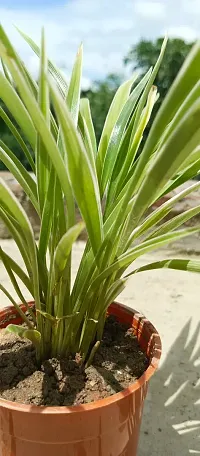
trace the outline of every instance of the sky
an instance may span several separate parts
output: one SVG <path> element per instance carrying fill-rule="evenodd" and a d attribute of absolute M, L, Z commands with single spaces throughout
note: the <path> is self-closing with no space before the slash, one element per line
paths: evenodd
<path fill-rule="evenodd" d="M 65 73 L 69 77 L 78 46 L 82 41 L 84 48 L 83 88 L 89 87 L 94 80 L 102 80 L 107 74 L 115 72 L 124 74 L 123 58 L 127 53 L 132 45 L 137 43 L 141 38 L 152 39 L 162 36 L 167 32 L 170 37 L 180 37 L 189 42 L 198 38 L 200 33 L 200 0 L 59 0 L 0 0 L 0 14 L 1 22 L 20 55 L 34 76 L 36 76 L 38 68 L 38 59 L 23 40 L 15 29 L 15 25 L 29 35 L 39 44 L 40 39 L 41 27 L 45 27 L 48 55 Z"/>

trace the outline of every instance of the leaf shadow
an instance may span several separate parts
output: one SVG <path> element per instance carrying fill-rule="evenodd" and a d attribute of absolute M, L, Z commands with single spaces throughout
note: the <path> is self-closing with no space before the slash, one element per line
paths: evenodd
<path fill-rule="evenodd" d="M 143 420 L 141 431 L 138 456 L 153 456 L 157 455 L 168 456 L 187 456 L 191 454 L 200 454 L 200 348 L 199 344 L 200 336 L 200 321 L 197 325 L 191 337 L 191 321 L 189 319 L 172 345 L 159 371 L 150 382 L 149 391 L 145 404 Z"/>

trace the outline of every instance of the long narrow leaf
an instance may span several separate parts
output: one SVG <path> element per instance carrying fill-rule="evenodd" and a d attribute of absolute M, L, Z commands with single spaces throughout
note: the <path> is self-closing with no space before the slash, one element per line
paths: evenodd
<path fill-rule="evenodd" d="M 36 159 L 36 170 L 38 193 L 39 201 L 41 213 L 42 213 L 44 205 L 46 194 L 48 188 L 49 182 L 49 157 L 44 144 L 42 136 L 39 133 L 37 136 Z M 41 39 L 41 47 L 40 70 L 39 81 L 38 102 L 39 106 L 49 128 L 50 122 L 50 112 L 49 89 L 47 79 L 47 73 L 48 67 L 46 54 L 45 41 L 44 30 L 43 28 Z"/>
<path fill-rule="evenodd" d="M 69 185 L 68 176 L 65 165 L 57 146 L 55 140 L 50 131 L 48 127 L 44 117 L 23 76 L 23 73 L 20 72 L 18 67 L 13 59 L 9 57 L 5 51 L 5 47 L 0 47 L 0 53 L 5 60 L 20 92 L 21 96 L 34 123 L 35 127 L 42 138 L 45 144 L 46 150 L 49 155 L 53 165 L 55 169 L 59 179 L 64 193 L 67 200 L 69 193 Z M 28 136 L 28 129 L 26 133 Z"/>
<path fill-rule="evenodd" d="M 162 133 L 173 118 L 174 115 L 177 111 L 186 97 L 193 88 L 199 79 L 199 75 L 197 69 L 199 64 L 200 54 L 200 42 L 197 42 L 192 49 L 184 63 L 177 77 L 171 87 L 156 117 L 150 132 L 149 134 L 139 161 L 135 175 L 135 181 L 137 182 L 139 178 L 143 175 L 143 171 L 147 163 L 150 156 L 154 151 Z"/>
<path fill-rule="evenodd" d="M 18 159 L 14 153 L 0 140 L 0 159 L 5 165 L 13 175 L 19 183 L 30 200 L 38 214 L 39 208 L 37 198 L 37 191 L 35 182 L 31 176 Z"/>
<path fill-rule="evenodd" d="M 53 217 L 55 216 L 54 212 L 55 210 L 53 202 L 55 197 L 54 193 L 55 193 L 56 182 L 55 173 L 53 166 L 52 167 L 50 172 L 49 181 L 49 186 L 47 192 L 43 209 L 41 223 L 39 241 L 39 247 L 38 247 L 41 257 L 41 258 L 45 258 L 45 256 L 47 249 L 50 237 Z"/>
<path fill-rule="evenodd" d="M 131 79 L 122 84 L 117 91 L 114 97 L 112 102 L 108 113 L 106 119 L 102 133 L 98 149 L 97 164 L 97 170 L 99 178 L 100 178 L 103 165 L 107 149 L 111 134 L 119 116 L 129 96 L 131 88 L 136 79 L 137 79 L 137 75 L 134 75 Z"/>
<path fill-rule="evenodd" d="M 59 280 L 66 266 L 73 244 L 84 228 L 84 226 L 85 226 L 83 222 L 79 222 L 79 223 L 75 225 L 67 231 L 65 235 L 63 236 L 58 244 L 55 252 L 54 261 L 55 278 L 56 282 Z"/>
<path fill-rule="evenodd" d="M 177 194 L 172 197 L 155 210 L 148 216 L 146 218 L 135 230 L 133 230 L 129 243 L 130 244 L 138 237 L 153 227 L 165 217 L 167 216 L 177 202 L 182 199 L 186 196 L 193 192 L 194 192 L 200 188 L 200 182 L 197 182 L 189 187 L 188 187 L 181 191 Z"/>
<path fill-rule="evenodd" d="M 111 287 L 109 289 L 106 295 L 106 299 L 104 305 L 104 310 L 106 310 L 109 306 L 112 302 L 113 303 L 117 296 L 123 291 L 126 286 L 127 280 L 126 278 L 122 278 L 113 283 Z"/>
<path fill-rule="evenodd" d="M 31 276 L 32 278 L 32 273 L 30 260 L 29 256 L 27 252 L 26 244 L 24 241 L 23 230 L 22 232 L 21 228 L 18 223 L 16 225 L 16 220 L 12 219 L 11 215 L 6 213 L 7 212 L 0 207 L 0 216 L 3 221 L 8 229 L 16 244 L 20 252 L 25 264 L 27 270 L 30 278 Z"/>
<path fill-rule="evenodd" d="M 9 73 L 2 59 L 1 60 L 2 68 L 5 76 L 9 83 L 12 85 L 12 81 Z"/>
<path fill-rule="evenodd" d="M 0 117 L 3 119 L 7 126 L 10 130 L 15 138 L 22 149 L 30 165 L 33 172 L 35 172 L 35 165 L 31 154 L 27 146 L 24 141 L 19 132 L 4 110 L 2 109 L 4 108 L 0 107 Z"/>
<path fill-rule="evenodd" d="M 195 162 L 190 164 L 183 172 L 174 177 L 175 178 L 167 183 L 169 184 L 165 186 L 157 197 L 156 199 L 157 199 L 177 188 L 181 185 L 199 175 L 200 171 L 200 158 L 195 161 Z"/>
<path fill-rule="evenodd" d="M 151 89 L 160 67 L 164 56 L 167 44 L 168 39 L 166 36 L 163 41 L 159 56 L 153 69 L 140 100 L 138 104 L 134 126 L 132 132 L 131 143 L 133 139 L 137 130 L 141 115 L 150 91 Z"/>
<path fill-rule="evenodd" d="M 115 162 L 116 162 L 122 139 L 122 135 L 123 135 L 127 124 L 135 106 L 150 76 L 151 72 L 152 71 L 148 71 L 147 73 L 134 89 L 125 104 L 117 120 L 110 137 L 103 164 L 101 183 L 101 191 L 103 196 L 107 183 L 110 178 L 114 168 Z"/>
<path fill-rule="evenodd" d="M 32 282 L 23 270 L 8 254 L 1 248 L 1 251 L 3 251 L 3 254 L 9 264 L 11 269 L 18 277 L 22 282 L 33 297 L 34 297 Z"/>
<path fill-rule="evenodd" d="M 94 252 L 97 252 L 103 236 L 103 225 L 100 200 L 100 196 L 96 177 L 91 167 L 88 157 L 81 139 L 78 134 L 70 114 L 63 100 L 53 86 L 51 86 L 51 91 L 55 110 L 61 126 L 66 150 L 68 170 L 74 194 L 85 222 Z M 87 198 L 89 194 L 91 198 Z"/>
<path fill-rule="evenodd" d="M 34 151 L 36 140 L 36 132 L 30 117 L 25 107 L 17 94 L 16 90 L 10 85 L 1 72 L 0 73 L 0 97 L 3 101 L 9 110 L 12 114 L 19 126 L 26 136 L 31 146 Z M 0 44 L 0 54 L 2 47 Z"/>
<path fill-rule="evenodd" d="M 165 235 L 155 238 L 129 250 L 124 254 L 119 257 L 114 263 L 107 268 L 99 275 L 95 279 L 92 283 L 91 286 L 92 289 L 96 289 L 102 282 L 104 280 L 115 272 L 120 272 L 120 269 L 123 272 L 135 259 L 144 254 L 151 251 L 164 246 L 174 241 L 185 237 L 200 231 L 200 226 L 193 228 L 189 228 L 175 232 L 169 233 Z"/>
<path fill-rule="evenodd" d="M 26 323 L 29 328 L 32 328 L 32 324 L 28 318 L 25 314 L 21 309 L 20 307 L 15 301 L 11 295 L 5 287 L 0 283 L 0 289 L 5 295 L 9 300 L 11 304 L 12 303 L 16 310 L 19 314 L 24 322 Z"/>
<path fill-rule="evenodd" d="M 118 174 L 117 179 L 118 183 L 117 182 L 116 194 L 118 195 L 123 187 L 123 183 L 134 160 L 143 137 L 143 133 L 149 120 L 155 103 L 157 99 L 157 88 L 153 86 L 149 93 L 147 104 L 142 113 L 138 125 L 137 129 L 134 136 L 130 139 L 129 148 L 121 159 L 118 164 L 118 173 L 116 170 L 116 175 Z M 111 181 L 114 182 L 114 175 Z"/>
<path fill-rule="evenodd" d="M 81 134 L 82 139 L 90 161 L 92 167 L 95 173 L 96 173 L 95 160 L 95 158 L 92 145 L 90 136 L 86 122 L 84 117 L 79 112 L 79 117 L 78 122 L 79 130 Z"/>
<path fill-rule="evenodd" d="M 164 260 L 151 263 L 148 264 L 136 269 L 125 276 L 127 278 L 139 272 L 148 271 L 146 270 L 164 269 L 162 268 L 187 271 L 199 273 L 200 271 L 200 260 L 195 259 L 189 260 L 191 259 L 168 259 Z"/>
<path fill-rule="evenodd" d="M 199 99 L 184 117 L 175 130 L 170 136 L 159 152 L 152 166 L 142 184 L 135 201 L 130 218 L 124 241 L 124 243 L 140 220 L 146 209 L 153 201 L 156 194 L 159 194 L 159 191 L 176 171 L 184 160 L 192 151 L 189 146 L 187 149 L 186 145 L 190 143 L 192 135 L 195 135 L 199 127 L 200 103 Z"/>
<path fill-rule="evenodd" d="M 179 174 L 184 172 L 187 168 L 193 164 L 198 160 L 200 159 L 200 146 L 198 145 L 190 155 L 186 159 L 184 162 L 179 168 L 177 172 Z"/>
<path fill-rule="evenodd" d="M 30 89 L 34 95 L 35 97 L 37 84 L 36 83 L 32 78 L 30 74 L 19 56 L 5 32 L 2 26 L 0 26 L 0 41 L 5 44 L 4 45 L 7 50 L 8 54 L 14 59 L 19 70 L 23 75 Z M 7 67 L 7 71 L 9 69 L 5 63 L 2 58 L 2 61 L 5 67 Z M 10 84 L 14 86 L 14 81 L 12 80 Z"/>
<path fill-rule="evenodd" d="M 59 88 L 63 96 L 65 96 L 68 88 L 68 86 L 60 70 L 56 67 L 52 61 L 48 59 L 48 68 L 50 72 L 54 78 L 56 82 L 59 86 Z M 17 27 L 16 28 L 20 34 L 25 40 L 29 45 L 38 57 L 40 57 L 40 49 L 38 45 L 26 34 L 23 32 Z"/>
<path fill-rule="evenodd" d="M 155 230 L 151 234 L 146 240 L 159 235 L 159 236 L 165 234 L 170 231 L 174 230 L 182 225 L 193 217 L 199 214 L 200 212 L 200 205 L 197 206 L 186 211 L 178 215 L 171 220 L 168 221 L 163 224 Z"/>
<path fill-rule="evenodd" d="M 82 44 L 79 48 L 76 58 L 71 77 L 67 94 L 67 104 L 70 111 L 75 124 L 77 126 L 80 101 L 81 84 L 82 68 L 82 57 L 83 51 Z"/>
<path fill-rule="evenodd" d="M 35 299 L 36 307 L 40 309 L 41 305 L 40 301 L 39 286 L 38 268 L 36 248 L 33 232 L 29 221 L 23 209 L 20 205 L 15 197 L 6 185 L 4 181 L 0 178 L 0 206 L 4 208 L 4 207 L 8 207 L 11 212 L 18 222 L 23 232 L 27 245 L 28 251 L 30 256 L 33 276 L 33 283 Z"/>
<path fill-rule="evenodd" d="M 4 255 L 4 251 L 3 251 L 0 246 L 0 257 L 3 262 L 12 284 L 20 300 L 25 306 L 27 310 L 30 314 L 32 318 L 34 323 L 36 322 L 35 316 L 32 310 L 29 306 L 22 293 L 19 286 L 14 274 L 10 266 L 10 263 L 6 255 Z"/>
<path fill-rule="evenodd" d="M 200 96 L 200 81 L 197 81 L 197 82 L 189 93 L 183 101 L 175 115 L 167 127 L 164 131 L 164 132 L 159 143 L 160 145 L 161 146 L 167 138 L 173 131 L 173 130 L 178 124 L 183 116 L 187 113 L 188 109 L 190 109 L 193 104 Z"/>
<path fill-rule="evenodd" d="M 93 124 L 92 117 L 91 113 L 89 100 L 86 98 L 82 98 L 80 101 L 80 112 L 86 123 L 90 139 L 92 147 L 92 149 L 94 157 L 96 157 L 97 149 L 96 138 Z"/>

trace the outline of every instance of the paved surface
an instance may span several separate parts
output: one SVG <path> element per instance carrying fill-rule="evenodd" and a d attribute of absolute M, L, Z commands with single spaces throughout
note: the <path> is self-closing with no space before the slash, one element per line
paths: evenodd
<path fill-rule="evenodd" d="M 152 380 L 145 406 L 138 456 L 187 456 L 191 454 L 200 454 L 200 275 L 176 271 L 161 270 L 163 271 L 150 271 L 136 275 L 130 281 L 126 289 L 120 297 L 121 301 L 143 312 L 159 330 L 163 344 L 163 355 L 159 370 Z M 140 265 L 144 262 L 150 262 L 169 257 L 184 257 L 173 251 L 164 250 L 146 256 L 136 264 Z M 20 263 L 20 257 L 13 241 L 1 241 L 2 247 Z M 73 271 L 75 274 L 84 245 L 80 242 L 74 247 L 73 264 Z M 6 273 L 0 264 L 0 272 L 1 282 L 11 289 Z M 185 242 L 179 249 L 190 251 L 190 244 Z M 1 293 L 0 300 L 2 306 L 8 304 L 7 300 Z"/>

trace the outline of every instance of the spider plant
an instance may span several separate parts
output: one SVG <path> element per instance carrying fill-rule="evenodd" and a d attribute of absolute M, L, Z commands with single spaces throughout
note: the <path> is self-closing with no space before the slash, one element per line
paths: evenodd
<path fill-rule="evenodd" d="M 172 210 L 176 202 L 200 187 L 200 182 L 195 182 L 149 214 L 149 209 L 164 195 L 200 173 L 200 81 L 199 76 L 200 54 L 200 43 L 194 46 L 178 75 L 157 115 L 145 144 L 141 149 L 143 134 L 158 96 L 154 80 L 161 64 L 167 42 L 164 40 L 157 62 L 138 83 L 136 73 L 119 87 L 109 109 L 99 144 L 96 141 L 89 103 L 88 99 L 81 99 L 82 45 L 78 51 L 68 85 L 62 74 L 47 57 L 44 32 L 42 32 L 40 49 L 25 33 L 20 33 L 40 59 L 38 83 L 34 80 L 12 45 L 4 30 L 0 26 L 0 54 L 3 70 L 0 74 L 0 96 L 10 114 L 6 114 L 1 107 L 0 114 L 20 145 L 29 162 L 33 173 L 28 172 L 7 145 L 0 141 L 0 158 L 20 184 L 37 212 L 41 221 L 39 241 L 35 241 L 33 231 L 26 213 L 2 179 L 0 183 L 0 214 L 16 243 L 24 262 L 23 270 L 1 247 L 0 256 L 20 301 L 25 304 L 33 319 L 29 319 L 2 284 L 0 288 L 7 296 L 21 315 L 28 327 L 9 325 L 8 329 L 31 340 L 36 345 L 38 361 L 53 356 L 64 356 L 68 353 L 79 352 L 88 365 L 91 361 L 101 341 L 108 307 L 124 288 L 130 275 L 149 269 L 168 268 L 200 272 L 200 261 L 174 259 L 160 261 L 126 272 L 127 268 L 140 256 L 157 248 L 200 230 L 200 226 L 178 229 L 188 220 L 200 212 L 200 205 L 166 221 L 166 217 Z M 72 247 L 84 227 L 87 231 L 88 239 L 74 283 L 71 282 L 71 265 Z M 28 306 L 19 285 L 20 278 L 35 300 L 35 314 Z M 75 223 L 75 204 L 79 209 L 83 222 Z M 21 128 L 23 139 L 16 127 L 16 123 Z"/>

